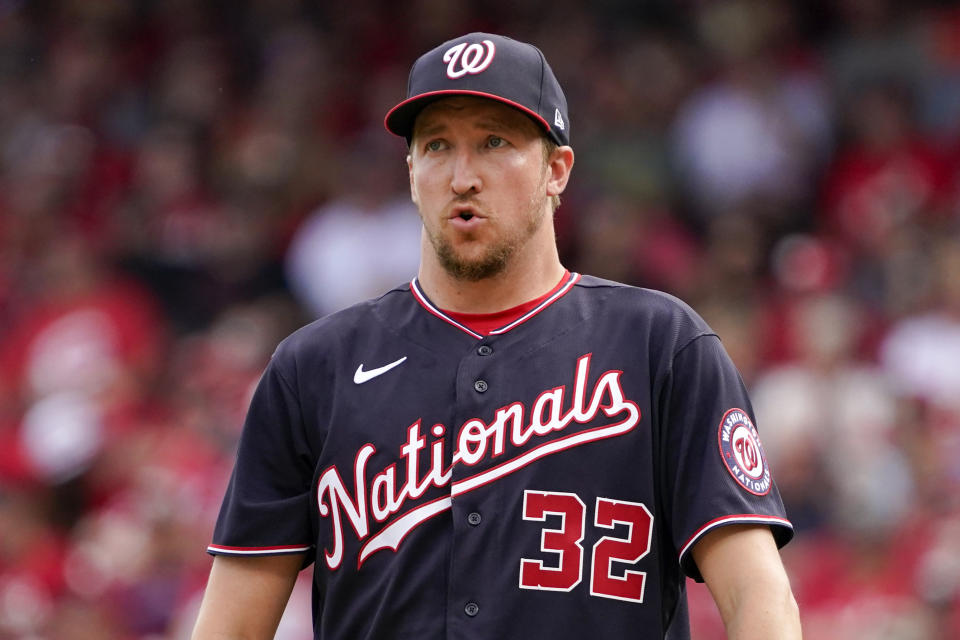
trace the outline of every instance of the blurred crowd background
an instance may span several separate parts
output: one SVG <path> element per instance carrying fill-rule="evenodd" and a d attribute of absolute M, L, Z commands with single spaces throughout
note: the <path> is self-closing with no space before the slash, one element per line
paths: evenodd
<path fill-rule="evenodd" d="M 698 309 L 722 337 L 752 393 L 766 452 L 798 536 L 783 552 L 809 640 L 960 638 L 960 6 L 953 2 L 874 0 L 506 0 L 200 1 L 184 0 L 0 0 L 0 640 L 154 640 L 187 638 L 211 562 L 205 550 L 226 482 L 248 397 L 278 340 L 309 320 L 406 281 L 416 273 L 419 223 L 408 197 L 404 143 L 383 131 L 382 115 L 404 96 L 408 66 L 421 52 L 468 30 L 491 30 L 538 43 L 566 89 L 577 166 L 557 218 L 562 257 L 569 269 L 675 293 Z M 705 587 L 690 584 L 695 638 L 722 639 L 722 628 Z M 277 638 L 309 638 L 309 579 L 305 575 Z"/>

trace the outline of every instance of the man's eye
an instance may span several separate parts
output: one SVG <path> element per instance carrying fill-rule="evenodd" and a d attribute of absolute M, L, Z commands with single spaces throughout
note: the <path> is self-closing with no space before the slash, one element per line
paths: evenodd
<path fill-rule="evenodd" d="M 437 140 L 432 140 L 425 145 L 426 151 L 438 151 L 442 149 L 443 145 L 441 141 Z"/>
<path fill-rule="evenodd" d="M 501 137 L 497 136 L 491 136 L 488 140 L 488 145 L 493 148 L 498 148 L 505 145 L 505 141 Z"/>

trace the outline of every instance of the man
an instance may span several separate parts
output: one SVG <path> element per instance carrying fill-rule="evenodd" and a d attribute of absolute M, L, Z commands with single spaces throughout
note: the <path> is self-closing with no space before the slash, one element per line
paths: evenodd
<path fill-rule="evenodd" d="M 298 331 L 278 348 L 251 403 L 235 469 L 209 551 L 216 555 L 194 638 L 271 638 L 299 570 L 314 561 L 314 637 L 325 640 L 471 638 L 688 638 L 684 574 L 707 581 L 731 638 L 799 638 L 798 611 L 776 548 L 792 535 L 767 467 L 742 383 L 715 335 L 689 308 L 668 295 L 570 273 L 559 262 L 551 216 L 573 166 L 568 110 L 559 85 L 539 49 L 498 35 L 475 33 L 448 42 L 420 57 L 411 71 L 407 99 L 388 113 L 386 127 L 409 140 L 410 191 L 422 218 L 421 264 L 417 278 L 375 300 L 341 311 Z"/>

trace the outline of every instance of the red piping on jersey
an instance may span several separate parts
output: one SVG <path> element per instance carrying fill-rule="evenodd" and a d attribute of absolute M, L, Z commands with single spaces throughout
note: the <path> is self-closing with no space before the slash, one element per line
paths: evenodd
<path fill-rule="evenodd" d="M 571 273 L 569 279 L 552 294 L 535 307 L 520 317 L 501 327 L 489 332 L 489 335 L 501 335 L 524 323 L 542 311 L 571 290 L 581 277 L 580 273 Z M 478 339 L 485 337 L 454 319 L 432 304 L 420 289 L 418 279 L 414 278 L 410 284 L 410 289 L 417 301 L 431 314 L 466 333 Z"/>
<path fill-rule="evenodd" d="M 500 335 L 525 322 L 557 300 L 572 288 L 580 278 L 580 274 L 576 273 L 572 273 L 566 284 L 536 307 L 519 318 L 501 328 L 491 331 L 489 335 Z"/>
<path fill-rule="evenodd" d="M 445 315 L 440 310 L 433 306 L 423 293 L 419 290 L 419 284 L 416 277 L 410 282 L 410 289 L 416 299 L 429 313 L 476 338 L 481 339 L 484 337 Z"/>
<path fill-rule="evenodd" d="M 695 532 L 682 547 L 679 554 L 680 561 L 697 541 L 706 533 L 714 528 L 730 524 L 742 523 L 747 524 L 777 524 L 792 528 L 794 527 L 790 521 L 782 517 L 757 514 L 736 514 L 717 518 L 708 522 Z"/>
<path fill-rule="evenodd" d="M 240 547 L 211 544 L 207 548 L 208 552 L 217 552 L 227 554 L 245 555 L 248 554 L 252 555 L 270 553 L 295 553 L 308 551 L 313 545 L 295 545 L 277 546 L 255 547 Z"/>

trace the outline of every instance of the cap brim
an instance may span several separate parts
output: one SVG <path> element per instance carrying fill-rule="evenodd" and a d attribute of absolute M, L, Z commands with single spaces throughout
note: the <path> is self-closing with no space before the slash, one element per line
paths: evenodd
<path fill-rule="evenodd" d="M 494 100 L 519 110 L 532 119 L 544 129 L 548 136 L 559 144 L 547 121 L 539 114 L 520 104 L 497 95 L 478 91 L 460 90 L 444 90 L 424 93 L 407 99 L 393 107 L 387 114 L 384 121 L 385 128 L 394 134 L 411 140 L 416 117 L 426 106 L 442 98 L 454 96 L 474 96 Z"/>

